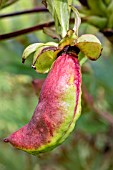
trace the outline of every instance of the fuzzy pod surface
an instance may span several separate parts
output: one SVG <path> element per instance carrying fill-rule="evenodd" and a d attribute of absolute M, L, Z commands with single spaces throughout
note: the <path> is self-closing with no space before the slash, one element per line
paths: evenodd
<path fill-rule="evenodd" d="M 80 66 L 78 60 L 74 55 L 70 54 L 66 54 L 64 53 L 56 59 L 46 79 L 43 84 L 40 94 L 39 101 L 37 105 L 33 115 L 29 123 L 24 126 L 15 132 L 5 139 L 4 140 L 5 142 L 9 142 L 15 147 L 24 151 L 28 152 L 32 154 L 36 154 L 52 150 L 53 149 L 57 146 L 59 145 L 67 138 L 74 128 L 76 120 L 77 120 L 80 115 L 81 111 L 81 73 Z"/>

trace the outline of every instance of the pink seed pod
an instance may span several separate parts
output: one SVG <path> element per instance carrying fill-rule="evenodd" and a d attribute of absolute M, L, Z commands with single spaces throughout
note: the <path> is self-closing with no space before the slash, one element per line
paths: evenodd
<path fill-rule="evenodd" d="M 29 123 L 24 126 L 15 132 L 5 139 L 4 138 L 4 142 L 9 142 L 15 147 L 22 150 L 32 154 L 36 154 L 52 150 L 53 149 L 57 146 L 59 145 L 67 138 L 74 128 L 76 120 L 77 120 L 80 115 L 81 111 L 81 71 L 79 63 L 77 58 L 72 54 L 66 54 L 64 53 L 55 60 L 49 73 L 42 86 L 42 88 L 40 94 L 39 101 L 37 105 L 33 115 Z"/>

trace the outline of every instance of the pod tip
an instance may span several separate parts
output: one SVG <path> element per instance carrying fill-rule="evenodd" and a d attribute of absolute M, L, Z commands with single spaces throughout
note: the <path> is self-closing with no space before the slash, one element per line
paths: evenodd
<path fill-rule="evenodd" d="M 3 139 L 4 142 L 8 143 L 9 142 L 8 138 Z"/>

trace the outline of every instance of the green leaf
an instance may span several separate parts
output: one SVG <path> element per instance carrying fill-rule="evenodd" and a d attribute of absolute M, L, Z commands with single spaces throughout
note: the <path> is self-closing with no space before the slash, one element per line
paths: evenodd
<path fill-rule="evenodd" d="M 24 51 L 22 57 L 22 62 L 24 63 L 26 59 L 31 53 L 35 52 L 33 59 L 33 63 L 32 67 L 35 69 L 36 69 L 37 72 L 41 73 L 45 73 L 49 71 L 51 65 L 55 59 L 56 55 L 57 57 L 57 51 L 56 53 L 54 52 L 59 50 L 57 50 L 58 44 L 54 42 L 49 42 L 45 44 L 41 43 L 35 43 L 28 46 Z"/>
<path fill-rule="evenodd" d="M 60 40 L 60 36 L 57 34 L 55 30 L 48 28 L 44 27 L 43 30 L 43 32 L 50 36 L 54 39 L 56 39 Z"/>
<path fill-rule="evenodd" d="M 46 4 L 47 8 L 53 17 L 55 22 L 55 26 L 57 34 L 61 33 L 59 31 L 59 29 L 60 24 L 58 18 L 58 17 L 56 13 L 56 10 L 55 9 L 53 0 L 46 0 Z"/>
<path fill-rule="evenodd" d="M 67 34 L 66 33 L 69 28 L 69 24 L 70 12 L 70 8 L 69 4 L 70 6 L 72 2 L 72 0 L 61 0 L 63 1 L 55 0 L 46 0 L 47 7 L 50 12 L 52 15 L 55 21 L 55 24 L 56 30 L 58 34 L 62 34 L 62 38 L 63 37 Z M 58 31 L 60 30 L 61 32 Z"/>
<path fill-rule="evenodd" d="M 58 47 L 58 44 L 54 42 L 48 42 L 43 45 L 47 46 L 51 46 Z"/>
<path fill-rule="evenodd" d="M 51 66 L 55 60 L 57 56 L 57 51 L 56 53 L 57 47 L 53 46 L 44 46 L 39 48 L 38 48 L 34 55 L 33 63 L 32 67 L 39 73 L 48 73 L 51 67 Z"/>
<path fill-rule="evenodd" d="M 68 2 L 69 14 L 71 10 L 72 1 L 74 0 L 67 0 Z"/>
<path fill-rule="evenodd" d="M 43 43 L 35 43 L 30 45 L 26 48 L 25 49 L 22 55 L 22 63 L 24 63 L 26 59 L 31 53 L 35 52 L 37 48 L 43 45 Z"/>
<path fill-rule="evenodd" d="M 54 5 L 53 0 L 46 0 L 47 6 L 48 11 L 49 10 L 53 17 L 54 15 Z"/>
<path fill-rule="evenodd" d="M 59 20 L 60 26 L 61 24 L 62 37 L 64 37 L 65 36 L 67 31 L 69 28 L 69 16 L 70 18 L 69 13 L 68 1 L 66 0 L 59 1 L 57 0 L 53 0 L 54 2 L 54 7 L 56 11 L 57 16 Z"/>
<path fill-rule="evenodd" d="M 102 49 L 101 43 L 100 42 L 97 38 L 97 37 L 91 34 L 86 34 L 81 36 L 77 39 L 77 43 L 76 45 L 84 55 L 88 57 L 88 58 L 92 60 L 96 60 L 100 57 Z"/>
<path fill-rule="evenodd" d="M 78 11 L 75 7 L 71 6 L 72 9 L 75 15 L 75 22 L 73 30 L 74 30 L 77 36 L 78 36 L 78 30 L 81 23 L 81 19 Z"/>

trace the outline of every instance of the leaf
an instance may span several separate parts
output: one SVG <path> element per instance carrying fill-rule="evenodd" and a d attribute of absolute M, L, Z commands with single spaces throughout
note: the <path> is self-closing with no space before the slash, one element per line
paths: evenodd
<path fill-rule="evenodd" d="M 81 19 L 78 11 L 75 7 L 71 6 L 72 9 L 75 15 L 75 23 L 73 29 L 75 32 L 78 37 L 78 30 L 81 23 Z"/>
<path fill-rule="evenodd" d="M 22 63 L 24 63 L 26 59 L 31 53 L 35 52 L 37 48 L 43 45 L 43 43 L 36 43 L 29 45 L 24 51 L 22 55 Z"/>
<path fill-rule="evenodd" d="M 54 15 L 54 5 L 53 0 L 46 0 L 47 8 L 50 12 L 52 15 L 53 17 Z"/>
<path fill-rule="evenodd" d="M 53 53 L 57 50 L 58 44 L 54 42 L 49 42 L 45 44 L 41 43 L 35 43 L 28 46 L 24 51 L 22 57 L 22 62 L 24 63 L 26 59 L 31 53 L 35 52 L 33 59 L 33 63 L 32 67 L 37 70 L 37 72 L 41 73 L 45 73 L 48 72 L 51 65 L 54 60 L 53 60 L 55 54 L 56 57 L 56 54 Z"/>
<path fill-rule="evenodd" d="M 61 26 L 62 33 L 62 37 L 64 37 L 65 36 L 67 31 L 69 28 L 69 16 L 70 18 L 69 13 L 68 1 L 66 0 L 59 1 L 57 0 L 53 0 L 54 2 L 54 7 L 56 11 L 57 16 L 59 20 L 59 22 Z"/>
<path fill-rule="evenodd" d="M 55 24 L 56 30 L 58 34 L 60 33 L 59 30 L 60 28 L 58 27 L 61 27 L 62 37 L 64 37 L 65 36 L 67 31 L 69 28 L 69 20 L 70 16 L 69 12 L 70 14 L 70 10 L 69 3 L 71 6 L 72 0 L 64 0 L 60 1 L 56 0 L 46 0 L 47 7 L 48 9 L 52 15 L 55 21 Z"/>
<path fill-rule="evenodd" d="M 92 60 L 96 60 L 100 57 L 102 49 L 101 43 L 100 42 L 97 38 L 97 37 L 91 34 L 85 34 L 81 36 L 77 39 L 77 43 L 76 45 L 84 55 L 88 57 L 88 58 Z"/>
<path fill-rule="evenodd" d="M 50 36 L 54 39 L 56 39 L 60 40 L 60 36 L 55 32 L 55 30 L 48 28 L 44 27 L 43 29 L 44 33 L 45 33 Z"/>
<path fill-rule="evenodd" d="M 51 67 L 51 66 L 55 60 L 57 56 L 55 52 L 57 48 L 54 46 L 45 46 L 38 48 L 36 52 L 35 53 L 32 67 L 39 73 L 48 73 Z"/>
<path fill-rule="evenodd" d="M 47 46 L 51 46 L 58 47 L 58 44 L 55 42 L 48 42 L 43 45 Z"/>
<path fill-rule="evenodd" d="M 67 0 L 68 2 L 69 14 L 71 10 L 71 5 L 73 0 Z"/>

